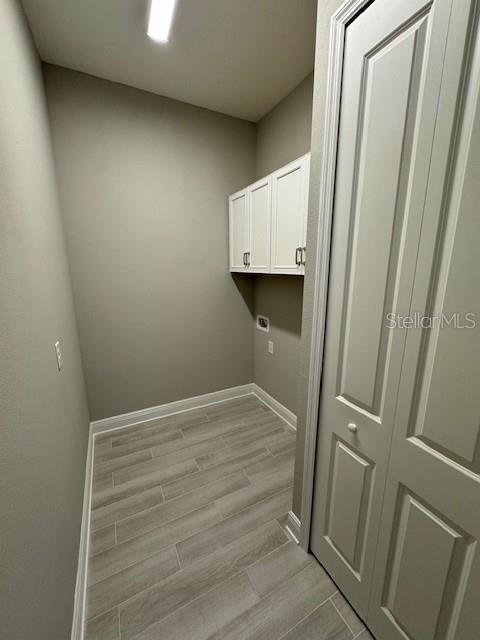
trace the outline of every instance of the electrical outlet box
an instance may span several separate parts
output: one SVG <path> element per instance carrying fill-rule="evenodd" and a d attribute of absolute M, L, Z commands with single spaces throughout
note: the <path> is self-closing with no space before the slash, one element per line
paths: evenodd
<path fill-rule="evenodd" d="M 257 321 L 256 323 L 257 329 L 261 330 L 265 332 L 269 332 L 269 318 L 261 315 L 257 315 Z"/>
<path fill-rule="evenodd" d="M 58 370 L 61 371 L 63 362 L 61 349 L 60 342 L 61 341 L 56 341 L 55 345 L 54 345 L 57 361 Z"/>
<path fill-rule="evenodd" d="M 274 342 L 272 341 L 268 341 L 268 353 L 273 354 L 274 352 Z"/>

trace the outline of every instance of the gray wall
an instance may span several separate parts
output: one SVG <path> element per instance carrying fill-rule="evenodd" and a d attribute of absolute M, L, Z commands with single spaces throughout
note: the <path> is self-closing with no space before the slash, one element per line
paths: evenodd
<path fill-rule="evenodd" d="M 256 173 L 257 178 L 261 178 L 304 154 L 310 150 L 311 137 L 313 79 L 313 73 L 311 73 L 287 96 L 279 103 L 261 120 L 257 124 Z"/>
<path fill-rule="evenodd" d="M 19 5 L 15 0 L 0 0 L 0 410 L 0 636 L 9 640 L 66 640 L 70 635 L 81 516 L 88 426 L 88 416 L 61 221 L 59 213 L 47 115 L 39 63 Z M 58 373 L 53 344 L 58 338 L 63 343 L 64 369 Z"/>
<path fill-rule="evenodd" d="M 305 435 L 305 414 L 307 399 L 309 360 L 313 314 L 313 295 L 315 263 L 312 258 L 316 253 L 317 243 L 319 196 L 326 98 L 330 21 L 331 17 L 344 0 L 325 0 L 317 5 L 317 25 L 313 99 L 310 182 L 309 195 L 309 212 L 307 232 L 307 254 L 311 258 L 307 260 L 304 286 L 304 299 L 302 319 L 302 339 L 300 357 L 300 368 L 297 423 L 297 445 L 294 482 L 293 511 L 299 518 L 301 514 L 302 492 Z"/>
<path fill-rule="evenodd" d="M 250 382 L 253 376 L 252 355 L 253 282 L 246 277 L 233 278 L 228 271 L 227 196 L 255 178 L 255 125 L 247 122 L 48 64 L 44 71 L 81 343 L 91 417 L 97 419 Z"/>
<path fill-rule="evenodd" d="M 254 327 L 254 380 L 259 386 L 293 412 L 297 412 L 299 363 L 301 332 L 301 318 L 303 287 L 303 278 L 298 276 L 265 275 L 257 277 L 255 283 L 255 313 L 268 316 L 270 320 L 270 332 L 266 333 Z M 274 341 L 274 354 L 268 354 L 268 340 Z"/>
<path fill-rule="evenodd" d="M 261 387 L 292 411 L 297 414 L 298 381 L 302 315 L 303 276 L 257 276 L 255 283 L 255 314 L 262 314 L 270 318 L 271 325 L 269 335 L 254 328 L 254 381 Z M 302 83 L 259 122 L 257 127 L 256 174 L 258 178 L 269 173 L 304 154 L 310 150 L 313 79 L 312 73 Z M 274 355 L 268 353 L 267 340 L 274 340 Z"/>

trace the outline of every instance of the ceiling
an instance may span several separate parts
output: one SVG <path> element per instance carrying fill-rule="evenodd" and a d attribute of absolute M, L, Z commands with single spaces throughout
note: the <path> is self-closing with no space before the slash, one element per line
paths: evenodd
<path fill-rule="evenodd" d="M 178 0 L 169 44 L 156 44 L 145 35 L 149 0 L 22 0 L 41 58 L 45 61 L 248 120 L 258 121 L 313 70 L 314 54 L 316 0 Z"/>

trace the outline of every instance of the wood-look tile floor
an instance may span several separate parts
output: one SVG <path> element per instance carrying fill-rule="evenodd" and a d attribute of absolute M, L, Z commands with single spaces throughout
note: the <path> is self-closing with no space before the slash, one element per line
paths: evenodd
<path fill-rule="evenodd" d="M 370 636 L 319 564 L 292 541 L 283 527 L 291 504 L 295 433 L 275 414 L 254 397 L 250 396 L 171 416 L 147 425 L 126 428 L 99 436 L 95 439 L 90 552 L 88 580 L 86 640 L 227 640 L 232 639 L 297 640 L 367 640 Z"/>

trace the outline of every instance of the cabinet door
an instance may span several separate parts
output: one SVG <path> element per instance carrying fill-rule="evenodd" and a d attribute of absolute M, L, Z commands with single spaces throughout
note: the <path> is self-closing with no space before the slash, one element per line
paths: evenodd
<path fill-rule="evenodd" d="M 271 220 L 271 178 L 267 177 L 252 185 L 249 189 L 250 211 L 250 254 L 248 257 L 248 271 L 256 273 L 268 273 L 270 269 L 270 242 Z"/>
<path fill-rule="evenodd" d="M 271 273 L 302 274 L 301 253 L 303 243 L 304 213 L 306 208 L 307 198 L 306 190 L 307 162 L 306 157 L 302 157 L 279 170 L 272 175 L 272 234 L 271 257 Z"/>
<path fill-rule="evenodd" d="M 306 154 L 304 161 L 305 162 L 304 173 L 304 187 L 305 191 L 304 200 L 303 212 L 302 229 L 303 229 L 302 236 L 302 254 L 301 258 L 302 264 L 302 273 L 305 273 L 306 256 L 307 246 L 307 230 L 308 208 L 309 179 L 310 173 L 310 154 Z"/>
<path fill-rule="evenodd" d="M 425 196 L 429 179 L 435 131 L 435 118 L 439 97 L 442 67 L 437 60 L 445 60 L 450 11 L 455 0 L 376 0 L 348 25 L 345 33 L 330 275 L 325 350 L 319 420 L 311 549 L 363 618 L 367 616 L 395 415 L 406 336 L 406 331 L 389 331 L 388 314 L 409 315 Z M 420 561 L 422 553 L 412 554 L 408 561 Z M 413 634 L 410 640 L 426 640 L 428 636 Z M 405 472 L 412 467 L 405 456 L 403 460 Z M 427 597 L 421 603 L 425 609 L 429 606 Z M 378 638 L 398 638 L 387 633 Z M 445 640 L 447 636 L 434 636 L 435 640 Z"/>
<path fill-rule="evenodd" d="M 249 215 L 248 188 L 231 195 L 229 201 L 229 230 L 230 252 L 230 271 L 247 271 L 245 256 L 249 249 Z"/>

